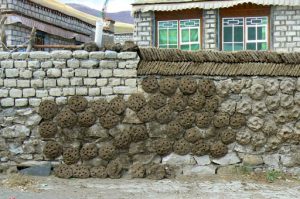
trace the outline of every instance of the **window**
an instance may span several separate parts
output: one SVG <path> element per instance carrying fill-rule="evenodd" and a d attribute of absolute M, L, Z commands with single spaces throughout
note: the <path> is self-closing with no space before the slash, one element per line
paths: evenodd
<path fill-rule="evenodd" d="M 198 19 L 188 19 L 186 20 L 161 21 L 158 21 L 158 47 L 161 48 L 179 48 L 183 50 L 199 50 L 200 48 L 200 20 Z"/>
<path fill-rule="evenodd" d="M 247 18 L 239 17 L 235 18 L 223 18 L 222 22 L 223 28 L 223 36 L 222 41 L 223 50 L 226 51 L 253 50 L 268 50 L 268 17 L 245 17 Z"/>
<path fill-rule="evenodd" d="M 178 21 L 160 21 L 159 23 L 158 21 L 159 32 L 158 36 L 159 38 L 159 42 L 158 44 L 159 48 L 178 48 Z"/>

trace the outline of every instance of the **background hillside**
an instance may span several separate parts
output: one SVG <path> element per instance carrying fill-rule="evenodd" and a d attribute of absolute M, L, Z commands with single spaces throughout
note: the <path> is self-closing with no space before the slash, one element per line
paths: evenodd
<path fill-rule="evenodd" d="M 121 11 L 123 12 L 111 13 L 107 13 L 107 17 L 112 19 L 116 21 L 126 23 L 133 24 L 133 19 L 130 11 Z M 101 12 L 102 11 L 100 11 L 96 9 L 91 8 L 80 4 L 70 3 L 71 4 L 66 4 L 82 12 L 99 17 Z"/>

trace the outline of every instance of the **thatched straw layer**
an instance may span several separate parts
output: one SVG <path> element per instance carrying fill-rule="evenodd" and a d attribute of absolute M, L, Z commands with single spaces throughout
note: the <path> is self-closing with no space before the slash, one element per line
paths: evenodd
<path fill-rule="evenodd" d="M 141 75 L 207 75 L 230 76 L 300 76 L 300 53 L 279 53 L 275 52 L 253 51 L 229 52 L 220 52 L 206 51 L 190 52 L 171 49 L 141 48 L 140 53 L 141 60 L 138 67 L 138 74 Z"/>

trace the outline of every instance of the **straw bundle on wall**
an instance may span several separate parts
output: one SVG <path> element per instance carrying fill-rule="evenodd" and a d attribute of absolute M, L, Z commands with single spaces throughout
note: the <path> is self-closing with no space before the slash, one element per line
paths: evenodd
<path fill-rule="evenodd" d="M 140 48 L 140 54 L 141 60 L 139 64 L 138 71 L 138 75 L 210 75 L 233 76 L 300 76 L 300 53 L 284 53 L 260 51 L 223 52 L 207 51 L 189 52 L 176 49 Z"/>

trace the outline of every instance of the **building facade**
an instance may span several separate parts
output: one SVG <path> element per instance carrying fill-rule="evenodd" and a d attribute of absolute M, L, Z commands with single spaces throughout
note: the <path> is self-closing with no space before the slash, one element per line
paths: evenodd
<path fill-rule="evenodd" d="M 94 40 L 95 30 L 95 26 L 97 18 L 87 14 L 83 13 L 72 8 L 55 0 L 51 1 L 41 0 L 0 0 L 1 6 L 1 15 L 7 17 L 5 24 L 5 31 L 7 38 L 7 45 L 20 45 L 28 41 L 32 27 L 36 27 L 37 31 L 36 38 L 36 44 L 49 44 L 53 45 L 58 44 L 64 44 L 71 45 L 84 43 Z M 104 43 L 113 42 L 113 31 L 109 28 L 105 28 L 103 36 L 104 38 Z"/>
<path fill-rule="evenodd" d="M 279 1 L 273 0 L 236 0 L 214 1 L 200 0 L 196 1 L 188 0 L 169 0 L 165 1 L 157 0 L 136 0 L 133 6 L 133 11 L 135 22 L 134 40 L 140 46 L 153 46 L 161 48 L 173 48 L 185 50 L 198 50 L 203 49 L 229 51 L 252 50 L 266 50 L 290 52 L 300 51 L 300 0 L 283 0 Z"/>

